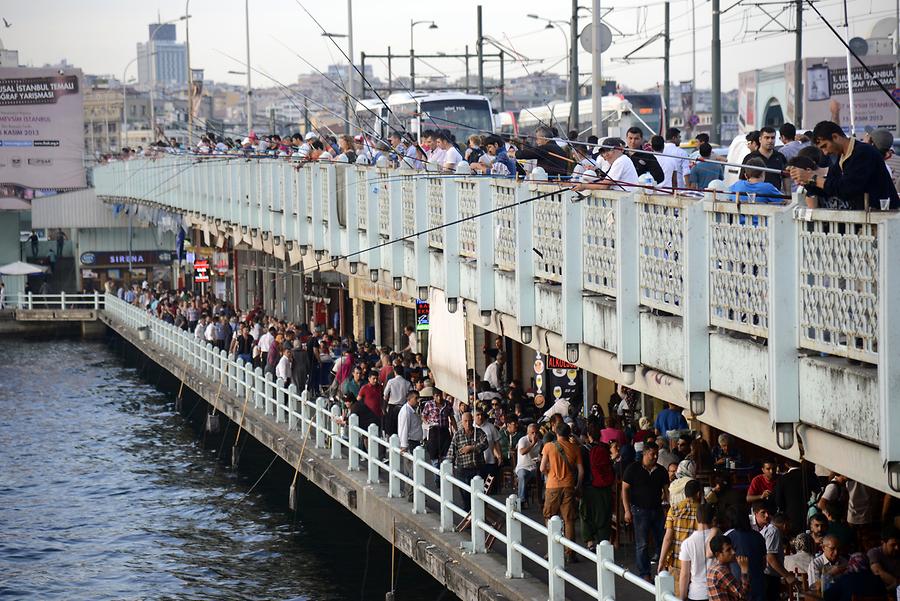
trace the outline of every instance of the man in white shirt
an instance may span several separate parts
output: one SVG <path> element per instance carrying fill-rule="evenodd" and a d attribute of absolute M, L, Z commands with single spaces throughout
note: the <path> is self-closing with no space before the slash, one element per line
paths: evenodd
<path fill-rule="evenodd" d="M 198 321 L 194 331 L 195 338 L 199 340 L 204 340 L 206 328 L 207 319 L 205 317 L 201 317 Z"/>
<path fill-rule="evenodd" d="M 434 137 L 439 148 L 443 151 L 443 155 L 438 164 L 443 170 L 450 171 L 455 171 L 457 164 L 463 161 L 463 159 L 457 148 L 452 142 L 450 134 L 444 130 L 440 130 Z M 432 159 L 436 162 L 438 160 Z"/>
<path fill-rule="evenodd" d="M 291 368 L 291 349 L 285 348 L 283 351 L 282 356 L 276 366 L 275 372 L 276 380 L 280 378 L 286 387 L 290 384 Z"/>
<path fill-rule="evenodd" d="M 681 563 L 678 587 L 681 600 L 700 601 L 708 599 L 706 575 L 708 567 L 715 559 L 705 557 L 708 543 L 717 530 L 711 527 L 716 512 L 712 505 L 703 503 L 698 508 L 696 514 L 697 529 L 684 540 L 681 544 L 678 557 Z"/>
<path fill-rule="evenodd" d="M 398 419 L 398 433 L 400 448 L 402 452 L 412 452 L 417 446 L 421 445 L 424 435 L 421 418 L 417 411 L 417 407 L 419 402 L 419 394 L 413 390 L 407 393 L 407 400 L 399 410 Z"/>
<path fill-rule="evenodd" d="M 399 352 L 402 353 L 408 352 L 415 356 L 418 352 L 418 343 L 416 333 L 413 327 L 409 326 L 404 326 L 404 334 L 408 341 L 408 345 Z"/>
<path fill-rule="evenodd" d="M 500 390 L 503 383 L 502 374 L 505 361 L 505 353 L 498 353 L 496 359 L 486 369 L 484 375 L 484 381 L 488 382 L 494 390 Z"/>
<path fill-rule="evenodd" d="M 674 159 L 676 163 L 675 168 L 676 177 L 675 186 L 679 188 L 685 187 L 685 183 L 690 172 L 690 162 L 688 153 L 680 147 L 681 141 L 681 133 L 679 129 L 673 127 L 668 129 L 666 133 L 666 142 L 664 148 L 665 154 L 684 158 L 682 159 Z"/>
<path fill-rule="evenodd" d="M 634 164 L 628 156 L 624 154 L 625 142 L 620 138 L 613 137 L 605 139 L 604 145 L 600 148 L 601 168 L 607 173 L 606 177 L 590 188 L 608 189 L 630 191 L 634 189 L 630 184 L 638 184 L 638 177 Z"/>
<path fill-rule="evenodd" d="M 485 433 L 488 443 L 488 445 L 484 452 L 484 464 L 481 471 L 481 476 L 486 479 L 492 475 L 496 478 L 499 472 L 499 466 L 502 460 L 502 455 L 499 443 L 500 441 L 500 435 L 499 431 L 494 424 L 489 421 L 484 411 L 478 410 L 475 414 L 475 425 Z M 491 487 L 496 488 L 498 483 Z"/>
<path fill-rule="evenodd" d="M 260 350 L 260 364 L 264 367 L 267 363 L 267 357 L 269 349 L 275 338 L 276 328 L 269 328 L 261 337 L 260 335 L 257 345 Z"/>
<path fill-rule="evenodd" d="M 215 326 L 216 320 L 214 319 L 209 319 L 207 325 L 205 329 L 204 338 L 207 343 L 215 345 L 216 343 L 216 330 Z"/>
<path fill-rule="evenodd" d="M 398 417 L 401 407 L 406 400 L 407 395 L 410 390 L 411 386 L 410 382 L 403 377 L 403 370 L 402 366 L 398 365 L 393 368 L 393 375 L 387 382 L 384 388 L 383 398 L 387 401 L 388 406 L 384 425 L 385 431 L 388 437 L 392 434 L 397 433 L 398 425 Z"/>
<path fill-rule="evenodd" d="M 526 436 L 521 437 L 516 445 L 517 459 L 515 469 L 518 486 L 518 496 L 523 509 L 527 503 L 526 498 L 526 492 L 529 482 L 538 477 L 542 445 L 542 440 L 539 435 L 536 422 L 528 425 Z"/>

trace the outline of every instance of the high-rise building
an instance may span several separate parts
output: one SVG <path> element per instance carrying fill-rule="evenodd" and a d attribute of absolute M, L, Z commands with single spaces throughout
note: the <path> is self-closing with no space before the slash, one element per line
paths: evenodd
<path fill-rule="evenodd" d="M 186 58 L 186 45 L 176 41 L 176 25 L 169 23 L 153 23 L 148 26 L 149 33 L 147 42 L 137 44 L 139 86 L 148 87 L 153 84 L 160 85 L 186 85 L 188 80 Z"/>

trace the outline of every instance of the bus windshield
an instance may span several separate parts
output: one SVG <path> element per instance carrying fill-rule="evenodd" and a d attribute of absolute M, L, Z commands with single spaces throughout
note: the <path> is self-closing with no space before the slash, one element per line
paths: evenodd
<path fill-rule="evenodd" d="M 421 111 L 428 114 L 422 116 L 421 123 L 422 129 L 448 129 L 455 137 L 458 142 L 464 143 L 468 136 L 475 134 L 483 136 L 493 132 L 493 119 L 488 101 L 484 100 L 463 99 L 453 100 L 431 100 L 421 102 Z"/>

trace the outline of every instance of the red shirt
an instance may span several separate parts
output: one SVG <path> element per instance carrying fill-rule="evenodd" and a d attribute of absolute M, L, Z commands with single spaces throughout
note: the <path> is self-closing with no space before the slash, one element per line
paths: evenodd
<path fill-rule="evenodd" d="M 393 365 L 389 364 L 382 367 L 379 372 L 378 378 L 378 382 L 382 385 L 384 384 L 391 373 L 393 369 Z"/>
<path fill-rule="evenodd" d="M 747 492 L 747 496 L 752 495 L 756 496 L 761 495 L 767 490 L 774 494 L 775 484 L 775 479 L 770 480 L 766 479 L 764 475 L 760 474 L 752 479 Z"/>
<path fill-rule="evenodd" d="M 360 388 L 357 398 L 362 400 L 367 407 L 378 417 L 382 417 L 382 412 L 381 405 L 383 397 L 383 387 L 379 384 L 372 385 L 367 383 Z"/>
<path fill-rule="evenodd" d="M 614 483 L 614 475 L 611 462 L 609 448 L 607 444 L 594 445 L 590 449 L 589 456 L 591 475 L 591 486 L 599 488 L 610 486 Z"/>

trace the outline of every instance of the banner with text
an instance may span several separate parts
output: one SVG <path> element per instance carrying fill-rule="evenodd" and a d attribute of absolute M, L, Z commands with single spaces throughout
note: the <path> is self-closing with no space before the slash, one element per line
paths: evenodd
<path fill-rule="evenodd" d="M 81 188 L 86 186 L 83 157 L 84 147 L 84 120 L 81 84 L 82 72 L 76 69 L 66 70 L 22 68 L 0 68 L 0 184 L 39 189 Z"/>

